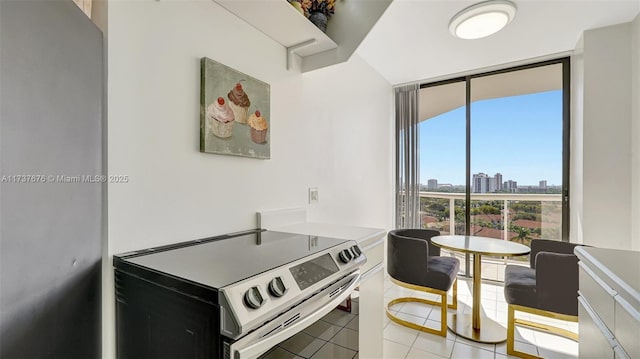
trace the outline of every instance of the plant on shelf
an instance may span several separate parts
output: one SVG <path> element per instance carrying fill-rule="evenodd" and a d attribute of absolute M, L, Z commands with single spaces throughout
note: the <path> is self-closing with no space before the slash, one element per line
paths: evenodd
<path fill-rule="evenodd" d="M 335 13 L 335 0 L 315 0 L 305 1 L 303 0 L 303 6 L 308 3 L 308 12 L 310 13 L 317 12 L 322 12 L 325 16 L 329 17 Z"/>
<path fill-rule="evenodd" d="M 324 32 L 326 32 L 328 18 L 332 16 L 335 12 L 335 0 L 290 0 L 290 1 L 294 7 L 298 8 L 297 4 L 294 4 L 295 1 L 299 3 L 304 15 L 315 25 Z"/>

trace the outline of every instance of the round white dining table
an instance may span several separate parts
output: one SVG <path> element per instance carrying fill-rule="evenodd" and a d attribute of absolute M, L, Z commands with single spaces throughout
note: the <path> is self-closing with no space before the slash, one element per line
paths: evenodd
<path fill-rule="evenodd" d="M 481 315 L 481 255 L 500 256 L 519 256 L 529 254 L 530 248 L 522 244 L 491 238 L 476 236 L 452 235 L 434 236 L 431 240 L 434 245 L 448 250 L 471 254 L 473 255 L 473 291 L 472 314 L 452 314 L 448 325 L 450 330 L 463 337 L 470 340 L 483 343 L 500 343 L 506 341 L 506 328 L 486 317 Z"/>

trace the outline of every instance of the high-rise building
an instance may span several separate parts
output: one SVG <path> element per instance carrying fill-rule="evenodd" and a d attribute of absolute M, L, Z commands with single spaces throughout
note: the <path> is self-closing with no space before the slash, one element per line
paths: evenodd
<path fill-rule="evenodd" d="M 503 189 L 508 191 L 511 192 L 517 192 L 518 187 L 517 186 L 517 181 L 507 180 L 509 181 L 505 181 L 503 185 Z"/>
<path fill-rule="evenodd" d="M 430 190 L 434 190 L 438 188 L 438 183 L 437 179 L 429 179 L 427 185 L 427 189 Z"/>
<path fill-rule="evenodd" d="M 539 181 L 539 188 L 542 189 L 546 190 L 547 188 L 547 182 L 546 180 L 543 180 Z"/>
<path fill-rule="evenodd" d="M 493 193 L 504 190 L 511 192 L 517 192 L 517 182 L 512 180 L 504 181 L 503 183 L 503 177 L 501 173 L 497 173 L 492 177 L 484 173 L 480 172 L 481 173 L 473 174 L 471 186 L 472 186 L 472 193 Z M 546 187 L 546 181 L 544 181 L 545 185 Z"/>
<path fill-rule="evenodd" d="M 480 173 L 476 174 L 473 174 L 472 183 L 472 192 L 475 193 L 487 193 L 489 189 L 489 186 L 488 175 L 484 173 Z"/>
<path fill-rule="evenodd" d="M 494 177 L 489 177 L 488 179 L 487 177 L 488 183 L 488 192 L 492 193 L 496 192 L 497 188 L 497 179 Z"/>
<path fill-rule="evenodd" d="M 503 189 L 503 181 L 501 173 L 496 173 L 494 176 L 495 181 L 496 185 L 496 191 L 499 191 Z"/>

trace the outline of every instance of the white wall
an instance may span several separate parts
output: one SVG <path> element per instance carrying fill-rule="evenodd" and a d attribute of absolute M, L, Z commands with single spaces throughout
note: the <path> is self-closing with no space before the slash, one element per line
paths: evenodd
<path fill-rule="evenodd" d="M 582 169 L 582 187 L 572 188 L 572 196 L 579 196 L 572 200 L 572 204 L 577 204 L 577 208 L 571 208 L 578 220 L 571 223 L 572 239 L 587 244 L 602 247 L 625 249 L 632 249 L 631 230 L 631 196 L 632 192 L 631 159 L 632 98 L 631 61 L 631 24 L 627 23 L 586 31 L 583 36 L 584 46 L 581 56 L 573 60 L 584 70 L 574 80 L 574 88 L 578 89 L 574 96 L 584 95 L 582 99 L 574 100 L 574 105 L 582 104 L 582 108 L 574 109 L 572 125 L 573 126 L 572 161 L 581 161 L 581 164 L 572 164 L 573 169 Z M 572 173 L 573 177 L 580 173 Z"/>
<path fill-rule="evenodd" d="M 640 251 L 640 15 L 638 14 L 632 24 L 632 87 L 632 129 L 631 133 L 632 153 L 632 208 L 631 217 L 632 249 Z"/>
<path fill-rule="evenodd" d="M 126 184 L 110 184 L 108 199 L 108 255 L 143 248 L 254 228 L 256 210 L 307 206 L 307 187 L 319 187 L 320 203 L 308 207 L 310 220 L 385 228 L 392 226 L 392 145 L 393 131 L 391 111 L 392 93 L 390 84 L 356 56 L 346 63 L 302 75 L 285 69 L 285 49 L 213 2 L 206 1 L 164 1 L 110 2 L 108 10 L 109 100 L 108 159 L 109 173 L 127 175 L 132 179 Z M 271 161 L 199 153 L 199 111 L 200 75 L 199 60 L 203 55 L 271 84 Z M 103 358 L 114 358 L 114 303 L 112 270 L 107 270 L 104 279 Z"/>

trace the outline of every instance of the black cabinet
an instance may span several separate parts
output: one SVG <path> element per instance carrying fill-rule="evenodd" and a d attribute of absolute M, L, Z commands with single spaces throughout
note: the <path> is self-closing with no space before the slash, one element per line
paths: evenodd
<path fill-rule="evenodd" d="M 218 305 L 181 292 L 173 288 L 160 285 L 122 271 L 115 270 L 116 298 L 117 356 L 121 359 L 159 359 L 163 358 L 172 359 L 221 358 L 221 351 L 219 339 L 219 309 Z"/>

